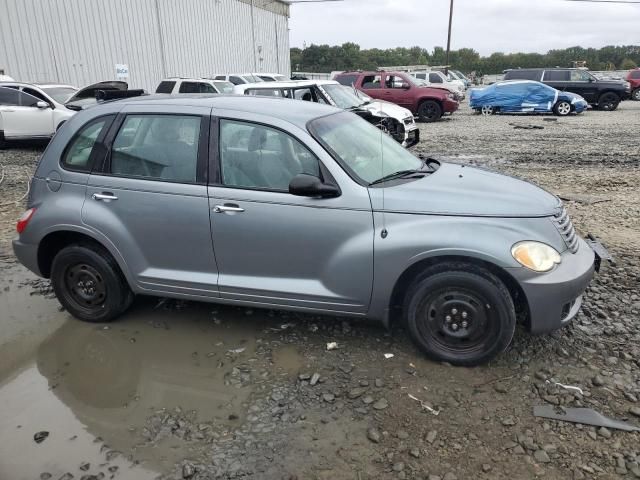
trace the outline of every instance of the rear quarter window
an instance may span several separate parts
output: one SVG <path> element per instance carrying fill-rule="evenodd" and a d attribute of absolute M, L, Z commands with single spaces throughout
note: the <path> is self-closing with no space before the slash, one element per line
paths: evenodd
<path fill-rule="evenodd" d="M 175 81 L 162 81 L 159 85 L 156 90 L 156 93 L 163 93 L 168 94 L 172 93 L 176 83 Z"/>
<path fill-rule="evenodd" d="M 66 148 L 61 161 L 63 168 L 74 171 L 89 172 L 92 166 L 90 161 L 96 156 L 91 154 L 93 154 L 107 129 L 114 117 L 112 115 L 95 119 L 84 126 L 73 136 Z"/>

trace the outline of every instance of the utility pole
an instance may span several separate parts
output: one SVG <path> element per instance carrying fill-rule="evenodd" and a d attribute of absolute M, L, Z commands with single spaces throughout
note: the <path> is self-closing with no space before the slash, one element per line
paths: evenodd
<path fill-rule="evenodd" d="M 454 0 L 450 0 L 450 10 L 449 17 L 448 32 L 448 36 L 446 54 L 445 70 L 445 74 L 448 74 L 450 48 L 451 36 L 452 20 Z"/>

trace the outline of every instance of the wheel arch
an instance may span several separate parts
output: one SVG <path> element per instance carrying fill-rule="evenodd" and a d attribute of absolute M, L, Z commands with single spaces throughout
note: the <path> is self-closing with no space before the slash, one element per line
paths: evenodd
<path fill-rule="evenodd" d="M 126 267 L 126 263 L 118 250 L 108 241 L 102 241 L 98 239 L 89 232 L 66 228 L 48 232 L 38 243 L 37 259 L 37 263 L 40 274 L 45 278 L 50 278 L 52 264 L 53 260 L 57 253 L 68 245 L 77 244 L 88 244 L 102 249 L 109 253 L 115 260 L 121 272 L 131 287 L 133 285 L 130 273 Z"/>
<path fill-rule="evenodd" d="M 464 263 L 486 269 L 500 279 L 508 289 L 515 306 L 518 322 L 525 325 L 528 329 L 529 323 L 529 305 L 525 293 L 512 275 L 505 269 L 488 260 L 461 254 L 445 254 L 420 259 L 407 267 L 398 278 L 395 283 L 389 300 L 387 324 L 398 322 L 402 317 L 402 306 L 405 294 L 412 283 L 424 270 L 434 265 L 442 263 Z"/>
<path fill-rule="evenodd" d="M 432 101 L 438 104 L 441 109 L 443 116 L 444 114 L 444 102 L 441 98 L 425 96 L 423 97 L 418 98 L 416 105 L 416 114 L 418 113 L 421 106 L 424 102 L 428 101 Z"/>

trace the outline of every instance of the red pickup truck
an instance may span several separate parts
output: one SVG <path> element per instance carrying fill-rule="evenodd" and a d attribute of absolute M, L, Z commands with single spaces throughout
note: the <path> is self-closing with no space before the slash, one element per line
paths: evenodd
<path fill-rule="evenodd" d="M 636 68 L 636 69 L 629 71 L 628 76 L 627 74 L 626 80 L 630 83 L 631 93 L 631 97 L 633 100 L 640 101 L 640 68 Z"/>
<path fill-rule="evenodd" d="M 404 72 L 370 71 L 341 72 L 333 79 L 344 85 L 353 86 L 373 98 L 384 100 L 397 104 L 408 109 L 422 121 L 431 122 L 437 121 L 445 113 L 452 113 L 458 109 L 459 103 L 455 100 L 455 96 L 447 90 L 427 86 L 421 81 Z"/>

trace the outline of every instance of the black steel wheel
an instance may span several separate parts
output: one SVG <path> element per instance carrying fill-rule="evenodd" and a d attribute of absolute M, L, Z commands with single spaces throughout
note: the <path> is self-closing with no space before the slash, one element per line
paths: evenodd
<path fill-rule="evenodd" d="M 420 105 L 418 109 L 418 116 L 421 121 L 430 122 L 434 122 L 438 120 L 443 116 L 442 108 L 436 101 L 428 100 L 424 100 Z"/>
<path fill-rule="evenodd" d="M 453 263 L 445 263 L 429 268 L 422 276 L 417 279 L 407 293 L 404 308 L 405 320 L 412 338 L 427 356 L 435 360 L 448 362 L 455 365 L 472 366 L 485 363 L 507 348 L 512 339 L 515 330 L 516 316 L 512 299 L 508 290 L 499 278 L 486 270 L 472 265 Z"/>
<path fill-rule="evenodd" d="M 640 101 L 640 88 L 638 88 L 634 90 L 631 95 L 632 99 L 636 101 Z"/>
<path fill-rule="evenodd" d="M 133 299 L 133 295 L 117 264 L 110 254 L 101 248 L 91 245 L 71 245 L 60 250 L 53 260 L 51 274 L 52 285 L 59 301 L 72 315 L 82 320 L 92 322 L 106 322 L 114 319 L 125 311 L 130 305 Z"/>
<path fill-rule="evenodd" d="M 612 111 L 616 110 L 618 106 L 620 101 L 620 97 L 616 94 L 612 92 L 609 92 L 602 94 L 598 100 L 598 109 L 605 111 Z"/>

